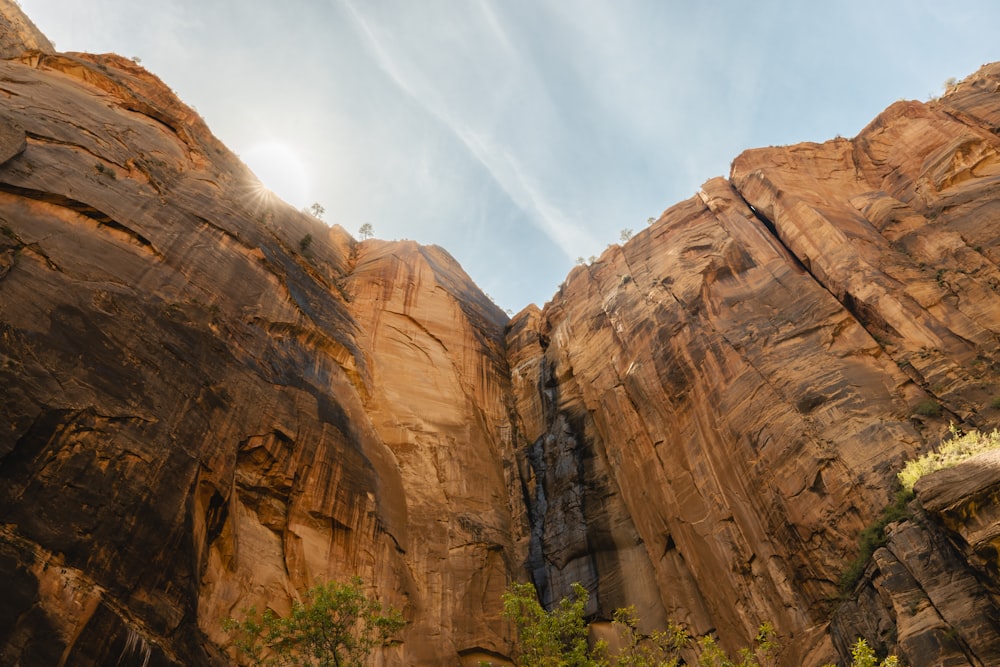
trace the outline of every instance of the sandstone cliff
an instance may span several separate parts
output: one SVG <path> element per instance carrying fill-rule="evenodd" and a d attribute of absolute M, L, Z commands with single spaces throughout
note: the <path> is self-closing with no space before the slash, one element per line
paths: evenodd
<path fill-rule="evenodd" d="M 988 427 L 998 419 L 1000 284 L 996 189 L 1000 183 L 1000 66 L 986 66 L 935 103 L 897 102 L 852 140 L 748 151 L 736 159 L 729 179 L 713 179 L 626 244 L 575 270 L 545 308 L 528 307 L 509 322 L 443 249 L 406 242 L 357 241 L 277 201 L 162 82 L 131 61 L 112 55 L 58 54 L 9 0 L 0 1 L 0 383 L 0 572 L 8 583 L 0 602 L 0 662 L 26 664 L 228 664 L 233 656 L 219 621 L 252 604 L 282 613 L 311 583 L 356 574 L 407 615 L 408 628 L 376 658 L 381 665 L 475 664 L 511 656 L 511 628 L 500 618 L 500 595 L 509 581 L 531 577 L 548 603 L 579 581 L 591 590 L 594 619 L 632 603 L 650 628 L 675 618 L 697 634 L 716 632 L 731 650 L 747 643 L 762 620 L 774 623 L 783 643 L 782 665 L 818 665 L 842 655 L 857 635 L 912 664 L 992 664 L 1000 660 L 997 559 L 998 466 L 989 456 L 918 486 L 912 519 L 895 525 L 855 589 L 842 596 L 839 575 L 856 554 L 858 533 L 888 504 L 901 462 L 936 445 L 950 421 Z"/>
<path fill-rule="evenodd" d="M 787 664 L 819 664 L 829 652 L 826 623 L 838 594 L 838 576 L 855 551 L 857 535 L 887 505 L 900 463 L 936 443 L 947 420 L 987 423 L 996 421 L 998 304 L 997 235 L 992 216 L 998 179 L 996 123 L 1000 68 L 989 66 L 936 102 L 895 104 L 852 140 L 749 151 L 735 160 L 730 180 L 710 180 L 695 197 L 676 206 L 622 248 L 612 247 L 591 266 L 576 268 L 544 312 L 522 312 L 512 325 L 510 361 L 527 450 L 548 502 L 533 524 L 533 553 L 570 554 L 575 558 L 548 559 L 537 573 L 543 583 L 585 578 L 595 583 L 604 612 L 625 600 L 638 601 L 622 583 L 650 570 L 658 593 L 639 614 L 654 619 L 664 610 L 699 633 L 714 631 L 747 644 L 761 619 L 774 621 L 786 639 Z M 627 524 L 646 559 L 625 573 L 594 544 L 612 544 L 611 553 L 627 553 L 602 528 Z M 545 452 L 556 459 L 574 453 L 592 475 L 553 471 Z M 612 490 L 583 503 L 594 485 Z M 921 651 L 908 650 L 904 657 L 920 665 Z M 971 650 L 968 664 L 991 661 Z"/>
<path fill-rule="evenodd" d="M 1000 454 L 995 450 L 920 480 L 916 488 L 918 501 L 911 505 L 913 516 L 890 526 L 886 547 L 876 550 L 865 574 L 849 599 L 836 609 L 830 631 L 842 655 L 857 636 L 864 636 L 882 651 L 894 650 L 908 657 L 910 664 L 945 665 L 991 665 L 1000 663 L 1000 598 L 998 594 L 997 548 L 1000 525 Z"/>
<path fill-rule="evenodd" d="M 359 574 L 411 620 L 404 642 L 382 656 L 386 664 L 447 664 L 469 652 L 510 653 L 506 626 L 499 621 L 501 591 L 521 570 L 516 541 L 526 527 L 515 485 L 503 329 L 506 319 L 442 249 L 371 241 L 361 244 L 274 199 L 161 82 L 130 61 L 112 55 L 55 54 L 23 49 L 0 65 L 4 123 L 0 151 L 0 308 L 3 423 L 0 429 L 0 560 L 11 589 L 0 603 L 0 662 L 7 664 L 112 664 L 121 656 L 148 656 L 152 664 L 224 664 L 222 619 L 251 604 L 286 611 L 293 596 L 317 581 Z"/>

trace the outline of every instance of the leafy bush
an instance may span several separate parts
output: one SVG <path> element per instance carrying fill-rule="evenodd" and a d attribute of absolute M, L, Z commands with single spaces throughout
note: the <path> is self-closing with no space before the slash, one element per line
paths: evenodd
<path fill-rule="evenodd" d="M 503 596 L 503 614 L 516 625 L 519 648 L 519 666 L 524 667 L 603 667 L 606 663 L 598 656 L 592 654 L 588 642 L 588 632 L 584 614 L 589 595 L 586 589 L 578 583 L 572 584 L 572 595 L 562 599 L 553 611 L 546 611 L 538 601 L 535 587 L 529 583 L 515 583 L 510 586 Z"/>
<path fill-rule="evenodd" d="M 540 605 L 534 586 L 529 583 L 514 583 L 503 596 L 504 614 L 517 628 L 518 652 L 516 664 L 520 667 L 675 667 L 683 663 L 679 652 L 691 644 L 691 636 L 680 626 L 670 621 L 666 630 L 644 635 L 638 631 L 639 620 L 634 606 L 617 609 L 613 615 L 613 625 L 619 634 L 621 649 L 614 655 L 609 655 L 607 645 L 602 641 L 589 648 L 587 639 L 588 631 L 584 614 L 589 595 L 586 589 L 578 583 L 573 584 L 571 596 L 561 600 L 553 610 L 547 611 Z M 760 625 L 753 646 L 740 650 L 738 662 L 732 659 L 713 636 L 707 635 L 698 640 L 699 655 L 697 661 L 698 667 L 772 667 L 777 664 L 780 647 L 774 627 L 766 622 Z M 873 649 L 860 637 L 852 648 L 852 667 L 903 667 L 896 656 L 889 656 L 878 664 Z M 480 667 L 491 667 L 489 662 L 480 662 Z"/>
<path fill-rule="evenodd" d="M 974 430 L 964 433 L 952 424 L 950 428 L 950 435 L 937 449 L 914 460 L 908 461 L 897 477 L 904 489 L 912 492 L 914 484 L 923 476 L 937 470 L 952 467 L 980 453 L 993 449 L 1000 448 L 1000 433 L 995 429 L 989 433 L 984 433 Z"/>
<path fill-rule="evenodd" d="M 691 644 L 691 637 L 681 625 L 669 622 L 667 628 L 645 635 L 638 631 L 639 622 L 634 606 L 617 609 L 613 615 L 613 626 L 619 634 L 619 650 L 611 656 L 604 641 L 588 644 L 588 630 L 584 614 L 589 595 L 581 584 L 573 584 L 571 596 L 561 600 L 553 610 L 547 611 L 539 604 L 534 586 L 526 583 L 511 585 L 503 596 L 505 616 L 515 623 L 518 641 L 516 664 L 522 667 L 673 667 L 682 664 L 680 651 Z M 733 661 L 712 636 L 703 637 L 698 643 L 700 650 L 698 664 L 702 667 L 769 667 L 776 664 L 779 647 L 773 625 L 765 623 L 760 626 L 754 647 L 741 650 L 739 662 Z M 489 663 L 479 663 L 483 667 L 488 667 Z"/>
<path fill-rule="evenodd" d="M 736 662 L 719 646 L 715 638 L 710 635 L 702 637 L 697 644 L 701 650 L 697 663 L 699 667 L 772 667 L 777 664 L 777 658 L 780 648 L 773 625 L 766 622 L 759 626 L 758 632 L 755 638 L 755 646 L 743 648 L 739 653 L 740 661 Z"/>
<path fill-rule="evenodd" d="M 614 658 L 614 664 L 618 667 L 676 667 L 680 661 L 679 651 L 690 643 L 690 636 L 684 628 L 670 621 L 666 630 L 656 630 L 647 637 L 638 631 L 639 620 L 634 605 L 624 608 L 620 608 L 613 614 L 613 624 L 623 642 L 622 648 Z"/>
<path fill-rule="evenodd" d="M 880 663 L 878 662 L 874 652 L 863 638 L 858 638 L 856 642 L 852 647 L 852 662 L 850 667 L 903 667 L 896 656 L 888 656 Z M 822 667 L 836 667 L 828 664 Z"/>
<path fill-rule="evenodd" d="M 875 521 L 863 529 L 859 535 L 859 541 L 858 556 L 850 563 L 841 574 L 840 583 L 842 596 L 851 592 L 863 573 L 868 562 L 876 550 L 885 545 L 887 538 L 884 530 L 890 523 L 909 517 L 908 503 L 913 499 L 912 487 L 908 488 L 904 487 L 896 491 L 893 503 L 886 507 Z"/>
<path fill-rule="evenodd" d="M 345 667 L 361 667 L 370 653 L 404 627 L 405 623 L 400 612 L 390 607 L 384 609 L 381 603 L 362 592 L 362 579 L 355 577 L 347 584 L 331 582 L 313 587 L 306 592 L 304 602 L 294 601 L 288 617 L 278 617 L 269 609 L 260 614 L 253 607 L 246 611 L 243 620 L 227 619 L 222 627 L 235 637 L 234 646 L 255 666 L 311 665 Z"/>
<path fill-rule="evenodd" d="M 941 413 L 941 407 L 939 403 L 929 399 L 921 402 L 915 407 L 914 411 L 917 415 L 931 417 L 938 417 Z"/>

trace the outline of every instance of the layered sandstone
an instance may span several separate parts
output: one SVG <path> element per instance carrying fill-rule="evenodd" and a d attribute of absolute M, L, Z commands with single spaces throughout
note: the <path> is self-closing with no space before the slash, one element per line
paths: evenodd
<path fill-rule="evenodd" d="M 512 441 L 503 339 L 504 317 L 443 250 L 371 241 L 361 244 L 274 199 L 159 80 L 122 57 L 24 51 L 0 64 L 4 122 L 0 145 L 0 304 L 3 404 L 0 434 L 0 560 L 11 591 L 0 602 L 0 662 L 28 664 L 111 664 L 138 656 L 156 664 L 225 664 L 228 641 L 219 621 L 253 604 L 285 613 L 291 600 L 316 581 L 359 575 L 411 621 L 400 642 L 378 657 L 383 664 L 448 664 L 461 655 L 510 653 L 509 634 L 499 619 L 500 593 L 521 570 L 516 544 L 525 520 L 513 470 L 502 463 Z"/>
<path fill-rule="evenodd" d="M 818 664 L 849 644 L 827 645 L 827 621 L 836 604 L 840 574 L 855 552 L 857 535 L 888 503 L 900 463 L 938 442 L 947 419 L 985 425 L 996 420 L 998 304 L 997 230 L 991 222 L 1000 167 L 997 161 L 997 111 L 1000 68 L 990 65 L 932 104 L 897 103 L 853 139 L 749 151 L 735 159 L 730 180 L 710 180 L 696 197 L 676 206 L 622 248 L 612 247 L 591 266 L 576 268 L 546 310 L 516 317 L 510 340 L 514 388 L 549 387 L 517 393 L 526 436 L 539 433 L 528 447 L 559 453 L 569 441 L 584 452 L 577 457 L 608 474 L 624 512 L 609 520 L 607 495 L 580 513 L 581 491 L 566 493 L 561 479 L 550 476 L 545 511 L 532 530 L 541 553 L 575 552 L 593 558 L 587 518 L 632 524 L 649 560 L 658 597 L 643 613 L 656 618 L 660 606 L 700 634 L 715 630 L 733 648 L 750 641 L 759 621 L 771 620 L 785 639 L 786 664 Z M 599 592 L 616 601 L 622 595 L 621 573 L 611 564 L 586 570 Z M 543 582 L 577 578 L 578 564 L 550 560 L 538 574 Z M 927 659 L 916 642 L 896 646 L 913 665 Z M 982 612 L 972 603 L 949 621 L 955 629 Z"/>
<path fill-rule="evenodd" d="M 0 0 L 0 57 L 5 58 L 15 57 L 27 50 L 38 50 L 48 52 L 54 52 L 55 48 L 45 35 L 39 31 L 32 21 L 19 8 L 19 4 L 14 0 Z"/>
<path fill-rule="evenodd" d="M 950 468 L 923 477 L 915 487 L 918 501 L 909 506 L 913 516 L 889 527 L 887 544 L 875 552 L 871 563 L 850 599 L 840 606 L 834 615 L 831 631 L 843 654 L 856 636 L 864 636 L 882 651 L 896 650 L 910 657 L 911 664 L 988 665 L 1000 663 L 1000 594 L 997 551 L 1000 537 L 1000 452 L 992 451 Z"/>
<path fill-rule="evenodd" d="M 14 664 L 229 664 L 234 654 L 219 621 L 252 604 L 282 613 L 313 582 L 356 575 L 404 613 L 410 625 L 374 659 L 381 665 L 509 663 L 513 638 L 500 613 L 500 595 L 510 580 L 531 578 L 548 604 L 579 581 L 592 591 L 591 616 L 605 620 L 616 607 L 633 604 L 649 629 L 674 618 L 697 635 L 716 633 L 731 650 L 748 643 L 762 620 L 775 624 L 783 645 L 782 665 L 818 665 L 842 655 L 857 635 L 911 664 L 992 664 L 999 657 L 996 465 L 987 458 L 922 482 L 911 520 L 895 525 L 858 586 L 842 600 L 840 574 L 855 555 L 858 534 L 889 503 L 901 462 L 935 445 L 950 421 L 986 427 L 997 421 L 999 286 L 997 212 L 1000 65 L 985 67 L 936 102 L 895 104 L 853 139 L 749 151 L 735 159 L 730 179 L 713 179 L 626 244 L 571 272 L 553 300 L 507 320 L 444 250 L 408 242 L 357 241 L 277 201 L 164 84 L 131 61 L 112 55 L 58 54 L 9 0 L 0 2 L 0 374 L 0 569 L 8 588 L 0 600 L 0 662 Z"/>

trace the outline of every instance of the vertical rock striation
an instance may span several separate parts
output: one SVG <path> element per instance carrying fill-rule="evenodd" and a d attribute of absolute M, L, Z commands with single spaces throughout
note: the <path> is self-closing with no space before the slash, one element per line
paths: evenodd
<path fill-rule="evenodd" d="M 590 419 L 577 433 L 601 462 L 617 498 L 618 522 L 632 522 L 652 578 L 633 568 L 619 574 L 609 567 L 595 573 L 598 589 L 614 598 L 631 596 L 613 593 L 623 578 L 638 589 L 655 590 L 667 614 L 701 634 L 714 630 L 735 643 L 747 641 L 762 620 L 772 620 L 796 647 L 815 645 L 841 569 L 863 524 L 885 503 L 893 464 L 921 447 L 920 435 L 906 416 L 920 393 L 858 322 L 796 262 L 728 183 L 720 179 L 707 183 L 699 196 L 673 208 L 624 248 L 611 248 L 592 266 L 575 268 L 558 296 L 534 325 L 549 344 L 536 352 L 547 372 Z M 568 514 L 576 500 L 569 495 L 549 493 L 549 515 Z M 656 605 L 641 612 L 658 616 Z"/>
<path fill-rule="evenodd" d="M 826 625 L 837 602 L 840 574 L 856 552 L 857 534 L 888 505 L 901 462 L 937 443 L 946 420 L 985 425 L 996 421 L 998 302 L 996 207 L 1000 66 L 985 67 L 933 104 L 897 103 L 852 139 L 748 151 L 734 161 L 730 180 L 712 179 L 695 198 L 677 205 L 622 248 L 611 247 L 597 262 L 573 270 L 551 304 L 516 318 L 509 339 L 514 386 L 532 461 L 564 460 L 582 450 L 591 487 L 607 488 L 598 503 L 558 474 L 538 475 L 533 530 L 541 554 L 578 553 L 589 559 L 583 573 L 609 601 L 625 597 L 616 564 L 594 565 L 589 526 L 596 521 L 630 525 L 647 558 L 628 572 L 636 588 L 659 593 L 642 611 L 657 618 L 661 607 L 699 634 L 717 632 L 732 649 L 750 642 L 759 622 L 770 620 L 784 637 L 784 664 L 816 664 L 846 652 L 850 637 L 829 645 Z M 560 582 L 551 596 L 566 594 L 565 579 L 581 578 L 579 559 L 548 559 L 535 573 L 540 582 Z M 912 664 L 925 664 L 918 641 L 896 646 Z M 935 550 L 940 536 L 911 549 Z"/>
<path fill-rule="evenodd" d="M 889 503 L 901 463 L 936 444 L 950 421 L 985 427 L 998 421 L 1000 286 L 998 228 L 1000 65 L 986 66 L 933 103 L 897 102 L 853 139 L 749 151 L 735 159 L 729 179 L 716 178 L 624 245 L 573 271 L 545 308 L 528 307 L 509 322 L 444 250 L 408 242 L 357 241 L 275 200 L 165 85 L 136 64 L 114 55 L 58 54 L 10 0 L 0 0 L 0 420 L 0 661 L 6 664 L 231 664 L 234 654 L 220 621 L 253 604 L 282 613 L 315 582 L 358 575 L 386 601 L 402 609 L 410 625 L 375 657 L 379 665 L 507 663 L 514 649 L 499 597 L 510 580 L 530 578 L 550 604 L 578 580 L 590 590 L 593 619 L 633 603 L 648 629 L 674 618 L 698 635 L 716 633 L 731 651 L 749 642 L 762 620 L 774 623 L 783 644 L 782 665 L 818 665 L 842 656 L 857 635 L 913 664 L 994 664 L 1000 657 L 996 467 L 990 458 L 927 479 L 908 520 L 895 524 L 854 590 L 840 591 L 841 574 L 857 552 L 857 536 Z"/>
<path fill-rule="evenodd" d="M 993 450 L 954 467 L 927 475 L 916 484 L 917 501 L 911 504 L 912 517 L 892 525 L 885 546 L 876 551 L 853 595 L 835 611 L 830 632 L 843 655 L 856 636 L 864 636 L 882 651 L 897 651 L 907 656 L 909 664 L 988 665 L 1000 663 L 1000 596 L 997 549 L 1000 526 L 1000 453 Z"/>
<path fill-rule="evenodd" d="M 329 228 L 275 200 L 160 81 L 122 57 L 29 51 L 1 62 L 3 130 L 0 134 L 0 416 L 0 563 L 13 591 L 0 602 L 0 662 L 24 664 L 110 664 L 137 656 L 153 665 L 228 663 L 221 620 L 253 604 L 285 613 L 296 596 L 318 581 L 358 575 L 409 618 L 410 626 L 378 659 L 386 665 L 448 664 L 465 655 L 510 653 L 510 637 L 499 617 L 502 589 L 521 571 L 517 545 L 525 521 L 513 465 L 509 382 L 503 348 L 504 316 L 441 249 L 370 241 L 359 245 L 338 227 Z"/>

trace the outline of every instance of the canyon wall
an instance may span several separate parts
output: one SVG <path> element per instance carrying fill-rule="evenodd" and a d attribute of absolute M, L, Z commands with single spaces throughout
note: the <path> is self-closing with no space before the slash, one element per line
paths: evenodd
<path fill-rule="evenodd" d="M 0 561 L 14 592 L 0 602 L 0 662 L 27 664 L 111 664 L 134 654 L 158 664 L 225 664 L 228 642 L 220 621 L 251 605 L 285 614 L 292 599 L 316 582 L 359 575 L 410 620 L 402 642 L 384 651 L 384 664 L 453 664 L 458 655 L 510 654 L 509 628 L 500 620 L 501 592 L 522 571 L 519 544 L 528 531 L 515 468 L 503 331 L 506 319 L 444 250 L 408 243 L 356 242 L 342 229 L 328 226 L 277 201 L 161 82 L 126 58 L 25 50 L 0 64 L 3 125 L 0 141 L 0 372 L 3 391 L 0 437 Z"/>
<path fill-rule="evenodd" d="M 991 664 L 1000 659 L 997 564 L 1000 463 L 987 456 L 919 484 L 909 519 L 894 525 L 857 585 L 842 591 L 841 574 L 856 555 L 858 535 L 891 500 L 901 463 L 937 445 L 951 423 L 986 428 L 998 422 L 999 226 L 1000 66 L 987 66 L 930 103 L 895 103 L 853 139 L 749 151 L 735 159 L 729 179 L 715 178 L 623 245 L 572 271 L 552 301 L 507 319 L 442 248 L 371 239 L 362 242 L 276 200 L 159 79 L 118 55 L 58 54 L 10 0 L 0 0 L 0 384 L 0 567 L 9 591 L 0 601 L 0 662 L 22 664 L 231 664 L 236 654 L 220 622 L 251 605 L 281 613 L 317 581 L 361 576 L 370 591 L 404 611 L 408 627 L 374 658 L 378 665 L 510 664 L 513 631 L 501 615 L 501 594 L 510 581 L 531 579 L 548 605 L 580 581 L 593 593 L 588 611 L 596 621 L 632 603 L 648 629 L 675 619 L 697 635 L 716 633 L 731 651 L 749 643 L 763 620 L 777 627 L 784 665 L 817 665 L 844 657 L 858 635 L 912 664 Z"/>
<path fill-rule="evenodd" d="M 839 602 L 839 577 L 857 551 L 857 535 L 891 502 L 896 473 L 905 461 L 939 442 L 948 421 L 982 427 L 996 423 L 998 303 L 996 192 L 1000 170 L 996 137 L 1000 68 L 990 65 L 932 103 L 901 102 L 889 108 L 854 139 L 749 151 L 735 159 L 730 178 L 709 180 L 695 197 L 672 208 L 622 247 L 613 246 L 595 263 L 575 268 L 551 303 L 515 317 L 509 337 L 512 376 L 532 470 L 547 502 L 535 518 L 532 535 L 538 554 L 571 554 L 575 558 L 547 559 L 535 575 L 564 595 L 567 578 L 593 581 L 604 615 L 625 599 L 639 604 L 641 617 L 657 618 L 664 612 L 701 634 L 716 630 L 732 649 L 750 643 L 760 621 L 773 621 L 785 639 L 787 664 L 818 664 L 832 655 L 827 621 Z M 643 551 L 625 582 L 600 545 L 618 556 Z M 563 475 L 550 462 L 573 454 L 582 464 Z M 609 538 L 607 526 L 627 526 L 632 542 Z M 903 655 L 915 665 L 927 657 L 912 649 Z M 967 664 L 990 664 L 970 650 Z"/>

